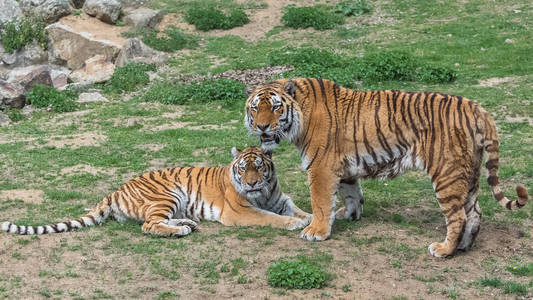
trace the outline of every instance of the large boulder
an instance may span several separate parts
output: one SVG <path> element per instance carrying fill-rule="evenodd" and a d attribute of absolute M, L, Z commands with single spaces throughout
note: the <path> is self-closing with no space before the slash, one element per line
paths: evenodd
<path fill-rule="evenodd" d="M 64 16 L 69 15 L 72 11 L 68 0 L 22 0 L 20 1 L 23 12 L 27 15 L 31 15 L 44 20 L 48 24 L 56 22 L 59 19 Z"/>
<path fill-rule="evenodd" d="M 41 64 L 45 63 L 48 59 L 48 53 L 35 41 L 31 42 L 33 43 L 27 45 L 22 48 L 11 53 L 5 53 L 1 54 L 0 59 L 5 67 L 10 69 L 20 67 L 24 67 L 37 64 Z"/>
<path fill-rule="evenodd" d="M 97 40 L 92 38 L 90 34 L 83 32 L 76 32 L 69 26 L 59 23 L 48 25 L 46 28 L 50 42 L 49 45 L 49 59 L 52 63 L 60 65 L 65 65 L 70 69 L 77 69 L 81 68 L 86 60 L 96 55 L 103 55 L 112 62 L 114 62 L 122 46 L 111 41 L 103 40 Z"/>
<path fill-rule="evenodd" d="M 24 107 L 25 103 L 25 95 L 23 87 L 15 83 L 10 83 L 4 80 L 0 80 L 0 109 L 2 110 L 8 108 L 20 108 Z"/>
<path fill-rule="evenodd" d="M 116 60 L 116 65 L 120 67 L 132 62 L 141 62 L 151 64 L 161 65 L 165 64 L 168 60 L 168 55 L 162 52 L 154 50 L 145 44 L 138 38 L 132 38 L 127 40 L 119 54 Z"/>
<path fill-rule="evenodd" d="M 8 21 L 12 21 L 15 18 L 22 17 L 23 15 L 22 11 L 19 4 L 16 0 L 1 0 L 0 3 L 0 28 L 2 28 L 4 23 Z"/>
<path fill-rule="evenodd" d="M 86 0 L 84 4 L 83 9 L 88 15 L 93 16 L 101 20 L 106 23 L 115 24 L 119 17 L 121 12 L 122 6 L 120 2 L 115 0 Z"/>
<path fill-rule="evenodd" d="M 105 82 L 110 79 L 114 72 L 115 66 L 112 62 L 103 55 L 96 55 L 86 61 L 83 67 L 74 71 L 69 75 L 69 79 L 73 82 L 79 82 L 100 83 Z"/>
<path fill-rule="evenodd" d="M 154 28 L 160 23 L 164 15 L 164 12 L 160 10 L 155 10 L 144 8 L 139 8 L 128 12 L 124 18 L 124 22 L 129 25 L 137 29 Z"/>
<path fill-rule="evenodd" d="M 10 73 L 7 81 L 13 84 L 17 84 L 23 87 L 25 93 L 30 92 L 34 85 L 39 84 L 45 85 L 52 86 L 51 70 L 49 66 L 45 65 L 40 66 L 36 65 L 35 66 L 31 66 L 12 70 Z"/>

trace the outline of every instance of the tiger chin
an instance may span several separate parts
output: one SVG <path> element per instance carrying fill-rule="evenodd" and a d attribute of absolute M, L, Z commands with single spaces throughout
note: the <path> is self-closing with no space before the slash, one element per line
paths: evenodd
<path fill-rule="evenodd" d="M 493 119 L 479 104 L 459 96 L 430 92 L 409 92 L 393 90 L 360 91 L 344 88 L 328 80 L 312 78 L 279 79 L 248 92 L 249 97 L 246 102 L 244 123 L 251 133 L 260 137 L 262 148 L 272 150 L 282 138 L 287 139 L 299 149 L 303 168 L 307 169 L 314 219 L 299 235 L 306 240 L 324 240 L 328 238 L 335 218 L 357 220 L 361 218 L 364 200 L 359 179 L 372 178 L 392 178 L 410 169 L 421 169 L 430 175 L 441 209 L 446 218 L 447 234 L 444 242 L 429 245 L 429 252 L 436 257 L 452 256 L 457 250 L 469 251 L 479 231 L 482 213 L 477 198 L 483 155 L 487 154 L 488 183 L 496 200 L 504 207 L 510 210 L 519 209 L 527 203 L 528 193 L 524 186 L 517 186 L 518 199 L 512 201 L 505 197 L 498 182 L 499 150 L 498 137 Z M 345 199 L 345 207 L 335 211 L 336 194 Z"/>
<path fill-rule="evenodd" d="M 87 214 L 77 219 L 50 225 L 38 226 L 19 226 L 6 221 L 0 225 L 1 229 L 9 233 L 27 235 L 65 232 L 84 227 L 102 224 L 107 218 L 112 217 L 120 222 L 130 219 L 136 220 L 143 223 L 142 232 L 163 236 L 186 236 L 198 227 L 196 222 L 202 220 L 217 221 L 228 226 L 240 225 L 245 226 L 257 225 L 270 226 L 292 230 L 302 228 L 311 222 L 313 216 L 298 208 L 292 201 L 290 197 L 282 193 L 276 175 L 271 153 L 256 147 L 250 147 L 243 150 L 232 149 L 233 161 L 224 167 L 194 167 L 172 168 L 146 173 L 126 183 L 115 192 L 107 196 Z"/>

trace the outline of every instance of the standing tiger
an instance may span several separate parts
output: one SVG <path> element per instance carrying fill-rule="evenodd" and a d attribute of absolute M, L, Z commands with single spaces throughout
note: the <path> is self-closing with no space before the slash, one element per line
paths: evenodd
<path fill-rule="evenodd" d="M 234 159 L 231 163 L 223 167 L 196 167 L 172 168 L 146 173 L 126 183 L 117 191 L 107 196 L 87 214 L 77 219 L 51 225 L 39 226 L 20 226 L 7 222 L 1 223 L 1 229 L 10 233 L 31 235 L 64 232 L 79 228 L 100 224 L 106 219 L 111 216 L 120 222 L 128 219 L 132 219 L 143 222 L 142 232 L 163 236 L 185 236 L 197 227 L 196 222 L 202 219 L 220 222 L 225 225 L 266 225 L 292 230 L 304 227 L 310 223 L 312 216 L 295 206 L 290 197 L 282 193 L 276 175 L 270 152 L 266 152 L 256 147 L 249 147 L 242 151 L 232 148 Z"/>
<path fill-rule="evenodd" d="M 260 137 L 263 149 L 272 149 L 285 137 L 300 150 L 303 169 L 308 171 L 313 215 L 313 221 L 299 235 L 306 240 L 324 240 L 330 236 L 331 228 L 335 217 L 354 220 L 361 218 L 363 199 L 359 178 L 391 178 L 411 168 L 423 169 L 430 175 L 438 202 L 446 218 L 447 234 L 444 243 L 432 243 L 429 247 L 429 252 L 436 257 L 452 256 L 456 250 L 469 250 L 479 231 L 481 214 L 477 198 L 483 153 L 487 151 L 488 182 L 496 199 L 504 208 L 513 209 L 520 208 L 526 204 L 529 195 L 523 186 L 517 186 L 518 200 L 511 201 L 504 196 L 498 184 L 498 138 L 494 122 L 489 114 L 477 104 L 462 97 L 438 93 L 396 91 L 392 90 L 370 91 L 359 91 L 347 89 L 327 80 L 309 78 L 281 79 L 259 87 L 249 94 L 246 104 L 245 126 L 254 134 Z M 337 191 L 345 201 L 345 206 L 334 213 Z"/>

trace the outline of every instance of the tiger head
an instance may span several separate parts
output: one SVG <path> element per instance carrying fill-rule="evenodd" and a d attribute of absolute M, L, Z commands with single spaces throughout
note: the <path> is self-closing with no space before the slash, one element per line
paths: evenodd
<path fill-rule="evenodd" d="M 249 147 L 241 151 L 233 147 L 232 152 L 234 159 L 231 165 L 231 173 L 233 183 L 238 193 L 249 199 L 254 199 L 262 196 L 269 197 L 273 187 L 277 184 L 273 162 L 271 158 L 271 152 L 262 150 L 261 148 L 255 147 Z"/>
<path fill-rule="evenodd" d="M 261 146 L 263 149 L 270 150 L 277 146 L 282 138 L 286 138 L 292 141 L 299 134 L 301 114 L 295 99 L 296 86 L 292 81 L 282 80 L 278 80 L 256 88 L 253 92 L 247 91 L 249 96 L 245 105 L 246 114 L 244 120 L 245 126 L 249 129 L 251 133 L 260 137 L 261 141 Z"/>

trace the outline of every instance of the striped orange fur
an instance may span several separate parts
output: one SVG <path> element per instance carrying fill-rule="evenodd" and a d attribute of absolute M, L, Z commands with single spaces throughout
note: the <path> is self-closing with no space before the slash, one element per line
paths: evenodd
<path fill-rule="evenodd" d="M 259 87 L 249 94 L 246 104 L 245 124 L 253 134 L 260 136 L 263 149 L 273 149 L 283 137 L 288 139 L 300 150 L 303 169 L 308 171 L 314 219 L 312 223 L 302 231 L 301 236 L 309 240 L 323 240 L 329 237 L 334 218 L 360 219 L 362 211 L 363 197 L 359 182 L 363 178 L 392 178 L 409 169 L 415 168 L 425 170 L 431 177 L 438 201 L 446 218 L 447 234 L 445 242 L 430 244 L 429 251 L 435 256 L 441 257 L 452 255 L 458 249 L 469 250 L 480 228 L 481 211 L 477 201 L 477 197 L 483 153 L 487 153 L 486 167 L 489 172 L 488 181 L 494 196 L 502 206 L 508 209 L 516 209 L 524 206 L 528 198 L 526 188 L 517 186 L 518 199 L 512 201 L 504 196 L 498 184 L 498 167 L 499 145 L 495 124 L 490 115 L 479 105 L 462 97 L 432 92 L 408 92 L 392 90 L 368 91 L 349 90 L 327 80 L 308 78 L 281 79 Z M 346 205 L 335 213 L 336 192 L 344 198 Z"/>
<path fill-rule="evenodd" d="M 77 219 L 44 226 L 19 226 L 6 221 L 0 226 L 3 231 L 16 234 L 44 234 L 70 231 L 74 229 L 100 224 L 110 216 L 119 221 L 131 219 L 143 222 L 142 228 L 143 232 L 164 236 L 185 236 L 197 227 L 196 222 L 203 220 L 218 221 L 225 225 L 268 225 L 291 230 L 304 227 L 310 223 L 312 216 L 295 206 L 289 196 L 282 193 L 276 176 L 270 152 L 265 153 L 258 147 L 250 147 L 242 151 L 233 148 L 234 161 L 223 167 L 196 167 L 172 168 L 146 173 L 126 183 L 117 191 L 107 196 L 87 214 Z"/>

